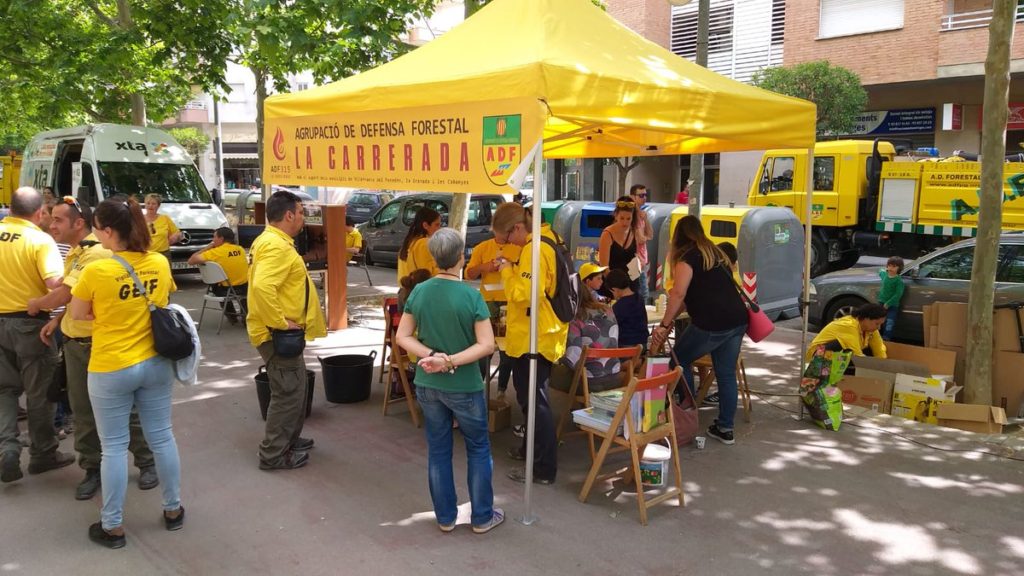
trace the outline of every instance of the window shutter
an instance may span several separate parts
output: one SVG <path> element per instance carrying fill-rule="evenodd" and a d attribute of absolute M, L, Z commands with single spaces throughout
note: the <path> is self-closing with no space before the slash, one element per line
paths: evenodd
<path fill-rule="evenodd" d="M 903 28 L 904 19 L 904 0 L 820 0 L 819 38 L 827 38 Z"/>

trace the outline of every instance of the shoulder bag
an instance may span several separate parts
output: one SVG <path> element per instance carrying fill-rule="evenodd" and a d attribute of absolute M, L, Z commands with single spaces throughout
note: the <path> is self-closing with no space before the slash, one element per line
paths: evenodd
<path fill-rule="evenodd" d="M 179 311 L 157 306 L 150 298 L 143 284 L 139 279 L 133 267 L 119 255 L 115 254 L 111 257 L 117 261 L 128 271 L 134 282 L 137 289 L 148 304 L 155 347 L 158 354 L 175 361 L 186 358 L 193 354 L 194 348 L 191 331 L 187 323 L 192 322 L 190 318 L 184 318 Z"/>
<path fill-rule="evenodd" d="M 270 329 L 274 353 L 283 358 L 293 358 L 302 354 L 304 350 L 306 342 L 305 337 L 305 329 L 301 326 L 300 328 L 279 330 L 275 329 Z M 309 300 L 309 279 L 305 277 L 305 305 L 302 320 L 304 323 L 308 312 Z"/>
<path fill-rule="evenodd" d="M 752 301 L 742 288 L 736 281 L 731 271 L 722 265 L 723 272 L 727 274 L 739 293 L 742 300 L 747 308 L 748 324 L 746 335 L 755 343 L 762 341 L 774 331 L 774 325 L 761 308 L 756 302 Z"/>

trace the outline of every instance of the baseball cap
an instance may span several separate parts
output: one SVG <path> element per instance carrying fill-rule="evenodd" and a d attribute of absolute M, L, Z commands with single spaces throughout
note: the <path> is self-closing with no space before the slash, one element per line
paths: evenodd
<path fill-rule="evenodd" d="M 600 266 L 597 264 L 590 262 L 591 263 L 586 263 L 581 266 L 579 272 L 581 279 L 585 280 L 591 276 L 598 273 L 602 273 L 608 269 L 606 266 Z"/>

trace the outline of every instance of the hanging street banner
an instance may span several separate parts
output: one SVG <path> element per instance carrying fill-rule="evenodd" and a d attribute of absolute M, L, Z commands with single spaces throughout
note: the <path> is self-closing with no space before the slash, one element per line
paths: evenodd
<path fill-rule="evenodd" d="M 537 99 L 530 98 L 323 115 L 267 119 L 264 135 L 264 181 L 270 184 L 324 186 L 438 192 L 507 193 L 506 184 L 529 150 L 541 136 L 545 119 L 545 110 Z"/>

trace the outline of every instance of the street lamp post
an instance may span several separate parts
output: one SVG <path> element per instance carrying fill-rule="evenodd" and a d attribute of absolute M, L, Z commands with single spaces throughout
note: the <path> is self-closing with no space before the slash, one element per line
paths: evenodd
<path fill-rule="evenodd" d="M 691 154 L 689 176 L 691 183 L 689 194 L 689 214 L 698 217 L 700 216 L 700 210 L 703 200 L 704 161 L 703 154 Z M 710 0 L 698 0 L 697 42 L 695 63 L 706 68 L 708 53 Z M 671 6 L 683 6 L 689 4 L 691 0 L 667 0 Z"/>

